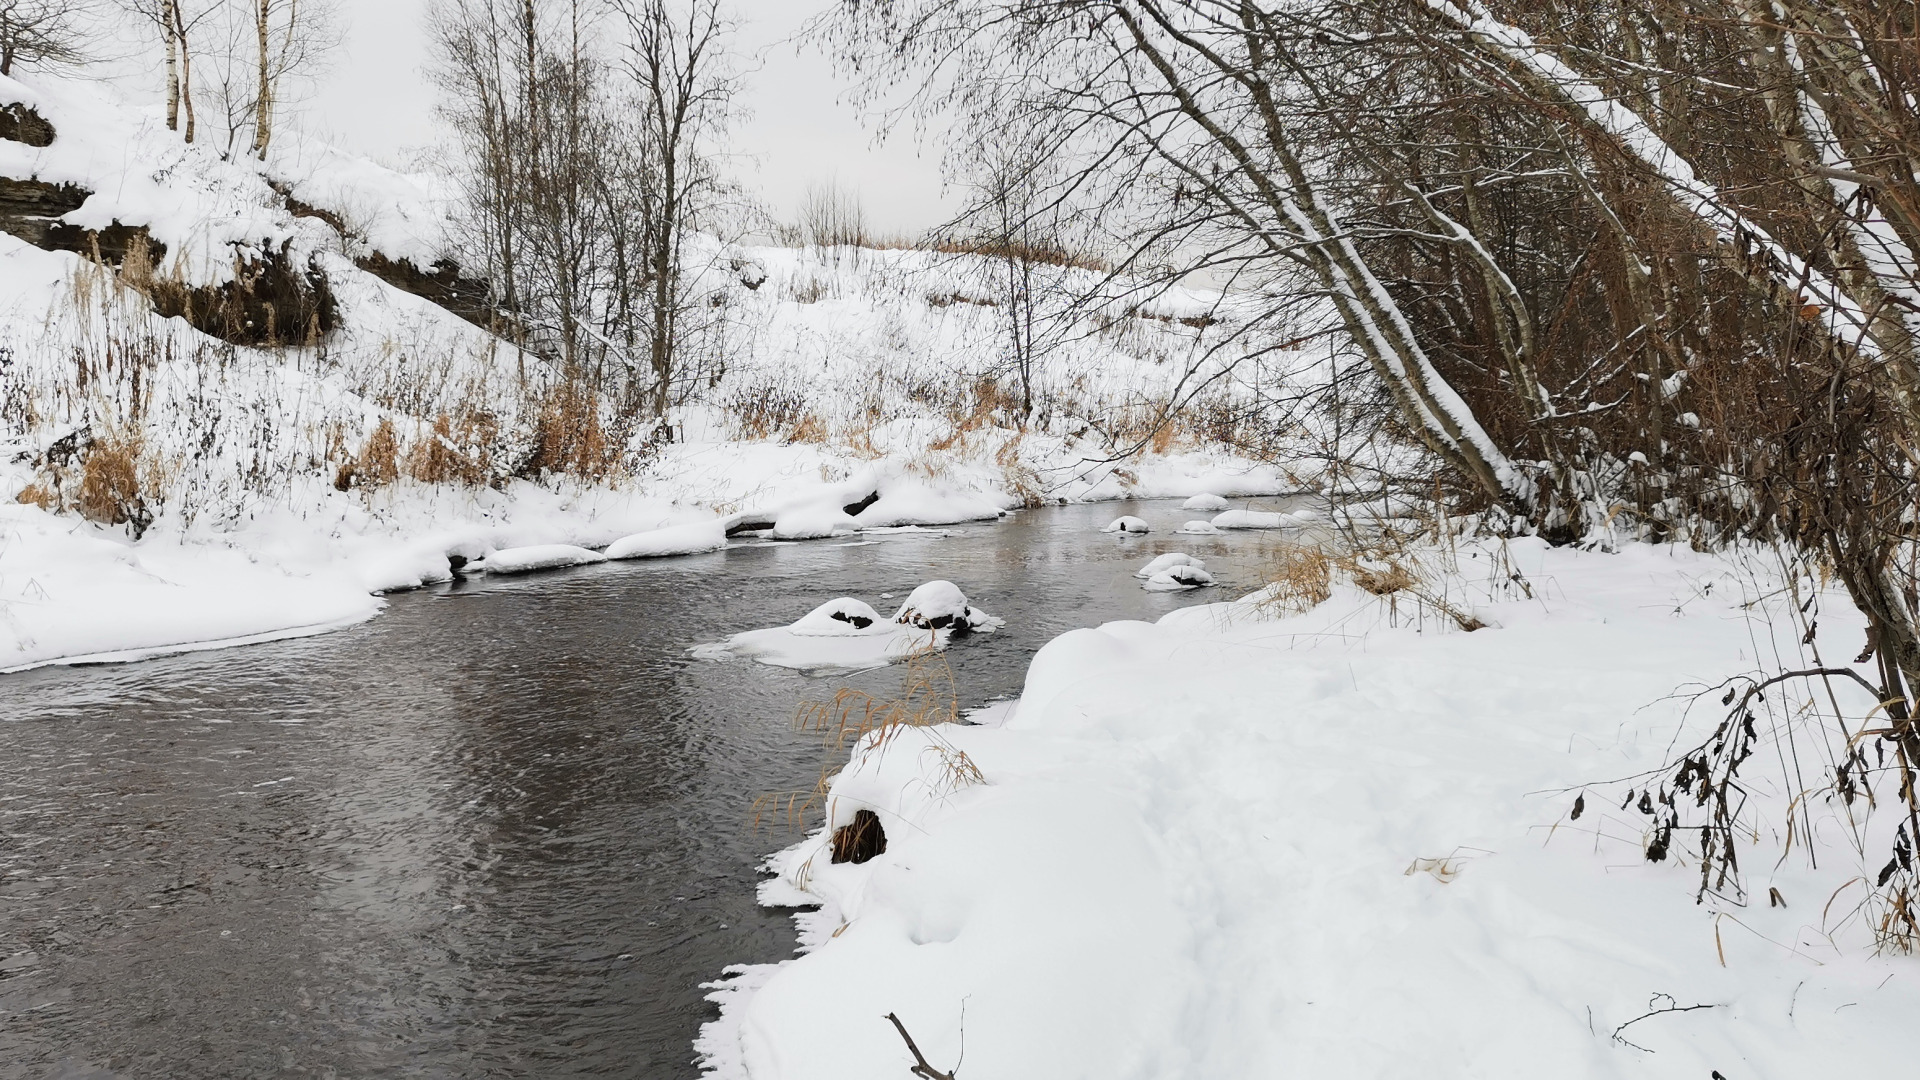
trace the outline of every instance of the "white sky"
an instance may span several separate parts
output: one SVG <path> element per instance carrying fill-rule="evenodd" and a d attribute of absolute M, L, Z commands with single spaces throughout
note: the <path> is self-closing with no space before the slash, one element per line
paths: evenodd
<path fill-rule="evenodd" d="M 765 60 L 745 77 L 744 104 L 751 115 L 735 130 L 736 176 L 778 215 L 789 220 L 809 185 L 832 180 L 861 194 L 870 226 L 878 232 L 918 232 L 945 219 L 947 208 L 934 148 L 916 146 L 907 132 L 878 147 L 853 108 L 842 100 L 846 88 L 825 58 L 811 51 L 799 55 L 789 39 L 810 15 L 828 5 L 830 0 L 729 0 L 741 26 L 737 44 L 742 52 Z M 428 0 L 339 0 L 344 40 L 304 110 L 303 124 L 343 148 L 403 167 L 418 163 L 435 139 L 432 113 L 435 91 L 426 78 Z"/>

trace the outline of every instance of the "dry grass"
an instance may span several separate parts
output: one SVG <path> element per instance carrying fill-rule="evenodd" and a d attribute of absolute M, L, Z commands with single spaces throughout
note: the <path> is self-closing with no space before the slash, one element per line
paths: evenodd
<path fill-rule="evenodd" d="M 33 505 L 50 512 L 57 509 L 59 502 L 58 493 L 50 486 L 36 482 L 30 483 L 17 494 L 16 501 L 21 504 Z"/>
<path fill-rule="evenodd" d="M 766 793 L 755 799 L 752 808 L 754 827 L 781 821 L 795 829 L 820 813 L 832 820 L 827 802 L 833 779 L 847 766 L 858 768 L 870 760 L 877 762 L 908 728 L 928 730 L 930 743 L 926 751 L 937 757 L 935 785 L 943 793 L 986 782 L 973 759 L 932 728 L 960 721 L 957 687 L 950 665 L 930 647 L 913 652 L 900 666 L 903 681 L 897 695 L 883 696 L 844 686 L 828 700 L 802 702 L 793 724 L 798 732 L 821 735 L 831 760 L 840 758 L 850 746 L 857 747 L 851 760 L 825 766 L 812 790 Z"/>
<path fill-rule="evenodd" d="M 400 477 L 400 441 L 391 419 L 383 417 L 355 456 L 349 461 L 341 465 L 335 476 L 334 485 L 336 489 L 344 491 L 354 488 L 373 489 L 393 484 Z"/>
<path fill-rule="evenodd" d="M 807 411 L 805 399 L 799 392 L 770 385 L 761 385 L 738 392 L 723 404 L 734 417 L 744 439 L 765 439 L 797 426 Z"/>
<path fill-rule="evenodd" d="M 1072 268 L 1104 273 L 1109 269 L 1108 263 L 1089 253 L 1070 251 L 1059 245 L 1046 243 L 1027 243 L 997 239 L 958 240 L 954 239 L 933 239 L 914 246 L 941 253 L 972 255 Z"/>
<path fill-rule="evenodd" d="M 1331 598 L 1334 583 L 1341 579 L 1386 603 L 1389 619 L 1396 624 L 1405 618 L 1420 624 L 1432 616 L 1468 633 L 1486 627 L 1465 602 L 1450 597 L 1458 572 L 1445 551 L 1430 554 L 1414 550 L 1390 535 L 1363 537 L 1330 537 L 1315 544 L 1286 544 L 1275 548 L 1264 576 L 1268 583 L 1257 604 L 1265 611 L 1282 616 L 1304 613 Z"/>
<path fill-rule="evenodd" d="M 477 410 L 462 410 L 458 420 L 444 413 L 436 417 L 427 433 L 410 448 L 406 458 L 406 473 L 415 480 L 434 484 L 455 483 L 477 486 L 489 481 L 492 468 L 490 448 L 498 433 L 498 420 L 489 413 Z"/>
<path fill-rule="evenodd" d="M 816 413 L 810 411 L 803 414 L 788 432 L 784 441 L 789 444 L 800 443 L 812 443 L 819 444 L 827 442 L 830 434 L 826 421 Z"/>
<path fill-rule="evenodd" d="M 151 519 L 141 477 L 141 441 L 138 435 L 97 438 L 86 455 L 75 507 L 86 519 L 108 525 L 131 524 L 137 536 Z"/>
<path fill-rule="evenodd" d="M 1265 575 L 1268 585 L 1261 602 L 1263 608 L 1276 614 L 1301 614 L 1328 600 L 1332 596 L 1333 563 L 1327 553 L 1319 547 L 1288 544 L 1275 549 Z"/>
<path fill-rule="evenodd" d="M 610 437 L 602 421 L 600 396 L 571 380 L 564 380 L 552 388 L 545 397 L 536 420 L 532 453 L 516 472 L 527 477 L 548 474 L 570 475 L 587 480 L 604 480 L 618 471 L 622 450 L 620 440 Z"/>

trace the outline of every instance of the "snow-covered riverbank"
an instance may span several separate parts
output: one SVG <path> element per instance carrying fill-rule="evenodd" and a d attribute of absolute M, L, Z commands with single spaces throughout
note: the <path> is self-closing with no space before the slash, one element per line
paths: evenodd
<path fill-rule="evenodd" d="M 1610 555 L 1518 542 L 1461 543 L 1445 602 L 1479 631 L 1406 591 L 1379 597 L 1335 580 L 1330 599 L 1300 614 L 1257 600 L 1180 610 L 1155 624 L 1119 623 L 1063 634 L 1035 656 L 1019 703 L 983 712 L 980 726 L 902 729 L 860 751 L 833 785 L 831 826 L 870 809 L 885 830 L 886 850 L 869 862 L 832 864 L 827 829 L 772 858 L 765 903 L 819 906 L 797 916 L 804 955 L 785 964 L 739 970 L 716 996 L 724 1009 L 698 1045 L 713 1076 L 762 1080 L 860 1080 L 903 1076 L 914 1061 L 886 1015 L 896 1014 L 935 1068 L 988 1077 L 1788 1077 L 1901 1074 L 1908 1050 L 1892 1033 L 1920 1006 L 1920 968 L 1910 956 L 1877 956 L 1862 884 L 1885 859 L 1897 815 L 1847 808 L 1819 786 L 1819 717 L 1763 723 L 1762 757 L 1746 775 L 1755 844 L 1741 844 L 1747 901 L 1725 886 L 1698 905 L 1698 845 L 1679 835 L 1665 863 L 1644 861 L 1651 817 L 1628 805 L 1641 774 L 1713 732 L 1725 679 L 1852 656 L 1863 624 L 1843 598 L 1823 593 L 1801 614 L 1768 561 L 1638 545 Z M 1838 707 L 1856 721 L 1874 705 L 1863 692 L 1835 684 Z M 1815 837 L 1814 862 L 1800 843 L 1778 858 L 1786 830 Z M 973 784 L 952 763 L 961 752 L 984 780 Z"/>
<path fill-rule="evenodd" d="M 935 477 L 903 457 L 868 459 L 819 444 L 717 442 L 673 445 L 662 452 L 647 474 L 621 486 L 512 482 L 501 489 L 401 483 L 372 493 L 342 493 L 315 479 L 244 521 L 157 526 L 135 541 L 124 526 L 107 527 L 24 503 L 0 502 L 0 672 L 60 662 L 118 660 L 337 629 L 375 616 L 383 605 L 374 594 L 448 579 L 456 561 L 477 561 L 496 551 L 559 543 L 600 549 L 626 538 L 693 523 L 770 524 L 784 538 L 806 538 L 862 528 L 941 524 L 986 519 L 1023 504 L 994 464 L 958 461 Z M 1164 455 L 1137 462 L 1123 475 L 1063 444 L 1053 449 L 1051 489 L 1073 499 L 1188 495 L 1202 490 L 1249 496 L 1287 491 L 1294 482 L 1279 471 L 1218 452 Z M 671 554 L 689 547 L 636 542 L 609 549 L 613 556 Z M 26 483 L 25 470 L 15 467 L 11 488 Z M 8 488 L 9 468 L 0 462 L 0 489 Z"/>

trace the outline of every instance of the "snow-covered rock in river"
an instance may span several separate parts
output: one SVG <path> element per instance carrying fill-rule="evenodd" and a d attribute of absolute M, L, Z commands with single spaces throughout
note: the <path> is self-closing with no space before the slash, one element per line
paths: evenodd
<path fill-rule="evenodd" d="M 1181 509 L 1195 511 L 1216 512 L 1226 510 L 1229 506 L 1228 500 L 1216 494 L 1205 493 L 1195 495 L 1183 502 Z"/>
<path fill-rule="evenodd" d="M 702 553 L 722 549 L 727 545 L 725 521 L 715 520 L 662 528 L 626 536 L 608 545 L 604 554 L 607 559 L 633 559 Z"/>
<path fill-rule="evenodd" d="M 841 597 L 821 605 L 787 628 L 792 634 L 804 636 L 848 636 L 881 624 L 881 616 L 870 606 L 855 598 Z"/>
<path fill-rule="evenodd" d="M 857 523 L 848 515 L 837 501 L 828 500 L 800 505 L 782 510 L 775 521 L 772 532 L 774 538 L 791 540 L 820 538 L 848 534 L 857 529 Z"/>
<path fill-rule="evenodd" d="M 1111 533 L 1134 534 L 1146 534 L 1152 530 L 1146 521 L 1136 516 L 1123 516 L 1116 519 L 1103 528 L 1102 532 Z"/>
<path fill-rule="evenodd" d="M 893 622 L 925 629 L 942 629 L 991 631 L 1005 625 L 1003 620 L 972 607 L 967 598 L 956 585 L 946 580 L 935 580 L 923 584 L 910 593 L 894 616 Z"/>
<path fill-rule="evenodd" d="M 589 549 L 566 544 L 547 544 L 498 550 L 491 553 L 484 559 L 484 569 L 491 573 L 516 573 L 604 562 L 607 556 Z"/>
<path fill-rule="evenodd" d="M 1210 522 L 1216 529 L 1274 529 L 1299 527 L 1313 520 L 1317 515 L 1308 509 L 1292 513 L 1243 510 L 1228 510 L 1214 517 Z"/>
<path fill-rule="evenodd" d="M 810 672 L 860 670 L 884 665 L 923 650 L 944 648 L 957 632 L 990 632 L 1004 625 L 1004 621 L 972 607 L 957 587 L 946 581 L 933 581 L 916 588 L 892 620 L 883 620 L 873 608 L 855 598 L 841 597 L 820 605 L 789 626 L 753 630 L 733 635 L 725 641 L 696 647 L 692 655 L 705 659 L 748 658 L 773 666 Z"/>
<path fill-rule="evenodd" d="M 862 528 L 936 525 L 995 520 L 1002 515 L 1002 507 L 982 494 L 961 490 L 951 485 L 935 485 L 888 477 L 879 487 L 877 498 L 857 515 L 857 523 Z"/>
<path fill-rule="evenodd" d="M 1210 521 L 1204 520 L 1192 520 L 1185 523 L 1176 531 L 1181 534 L 1192 535 L 1218 535 L 1223 531 Z"/>
<path fill-rule="evenodd" d="M 1204 560 L 1184 552 L 1170 552 L 1157 556 L 1133 575 L 1140 578 L 1150 578 L 1176 567 L 1187 566 L 1204 569 Z"/>
<path fill-rule="evenodd" d="M 1215 584 L 1212 575 L 1200 566 L 1189 564 L 1178 564 L 1154 574 L 1142 585 L 1147 591 L 1181 591 Z"/>

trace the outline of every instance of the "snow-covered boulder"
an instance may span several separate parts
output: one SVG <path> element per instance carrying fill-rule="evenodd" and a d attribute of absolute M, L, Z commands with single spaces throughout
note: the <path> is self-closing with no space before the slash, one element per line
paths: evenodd
<path fill-rule="evenodd" d="M 772 534 L 775 538 L 792 540 L 820 538 L 848 534 L 857 530 L 858 525 L 836 500 L 830 499 L 788 507 L 780 512 L 773 525 Z"/>
<path fill-rule="evenodd" d="M 787 628 L 792 634 L 804 636 L 849 636 L 882 624 L 881 616 L 869 605 L 855 598 L 841 597 L 822 604 Z"/>
<path fill-rule="evenodd" d="M 924 583 L 911 592 L 894 616 L 894 623 L 935 630 L 991 631 L 1005 625 L 1003 620 L 972 607 L 963 592 L 948 580 L 935 580 Z"/>
<path fill-rule="evenodd" d="M 1229 506 L 1228 500 L 1216 494 L 1206 493 L 1201 493 L 1188 498 L 1182 505 L 1182 509 L 1191 511 L 1214 512 L 1226 510 Z"/>
<path fill-rule="evenodd" d="M 1215 516 L 1210 522 L 1214 527 L 1221 530 L 1240 529 L 1274 529 L 1299 527 L 1312 519 L 1312 511 L 1302 511 L 1298 513 L 1270 512 L 1247 510 L 1229 510 Z M 1303 518 L 1302 514 L 1310 515 Z"/>
<path fill-rule="evenodd" d="M 875 499 L 858 513 L 856 521 L 861 528 L 940 525 L 974 521 L 994 520 L 1003 515 L 1002 507 L 982 494 L 961 489 L 955 485 L 931 484 L 890 477 L 882 481 Z"/>
<path fill-rule="evenodd" d="M 1204 569 L 1204 560 L 1184 552 L 1170 552 L 1157 556 L 1133 575 L 1140 578 L 1151 578 L 1160 573 L 1171 570 L 1176 567 L 1187 566 Z"/>
<path fill-rule="evenodd" d="M 716 520 L 668 527 L 630 535 L 615 541 L 605 549 L 605 558 L 615 560 L 693 554 L 723 549 L 727 543 L 725 521 Z"/>
<path fill-rule="evenodd" d="M 1206 520 L 1191 520 L 1183 524 L 1177 531 L 1181 534 L 1190 535 L 1219 535 L 1223 531 L 1210 521 Z"/>
<path fill-rule="evenodd" d="M 496 550 L 485 557 L 484 568 L 493 574 L 516 573 L 604 562 L 607 556 L 589 549 L 568 544 L 546 544 Z"/>
<path fill-rule="evenodd" d="M 844 596 L 820 605 L 791 625 L 742 632 L 717 643 L 700 646 L 691 651 L 697 658 L 721 660 L 744 657 L 773 666 L 811 672 L 864 670 L 900 660 L 920 650 L 944 648 L 957 633 L 994 631 L 1004 625 L 1004 621 L 973 608 L 960 591 L 948 581 L 929 582 L 914 591 L 894 619 L 886 620 L 864 602 Z"/>
<path fill-rule="evenodd" d="M 1133 534 L 1147 534 L 1152 530 L 1147 522 L 1137 516 L 1123 516 L 1116 519 L 1103 528 L 1101 532 L 1110 533 Z"/>
<path fill-rule="evenodd" d="M 1142 587 L 1149 591 L 1181 591 L 1215 584 L 1212 575 L 1198 565 L 1182 564 L 1170 567 L 1149 577 Z"/>

